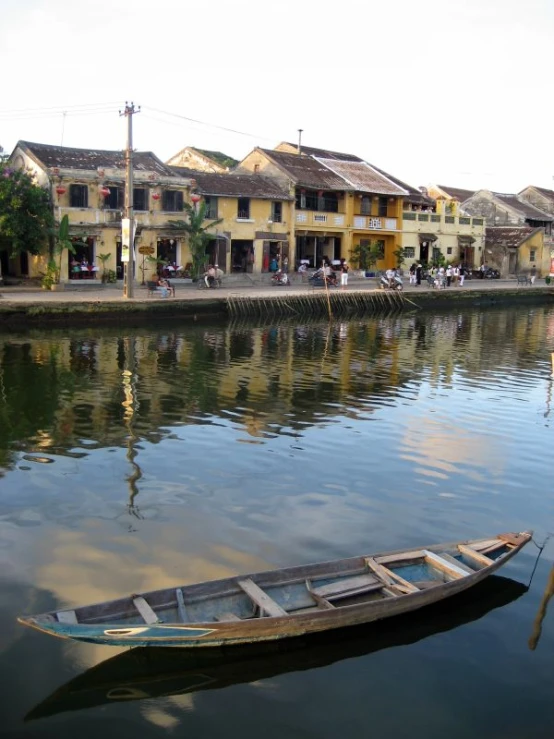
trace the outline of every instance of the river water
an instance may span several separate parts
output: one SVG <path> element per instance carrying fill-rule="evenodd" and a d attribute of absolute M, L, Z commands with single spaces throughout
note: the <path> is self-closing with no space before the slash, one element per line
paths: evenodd
<path fill-rule="evenodd" d="M 540 307 L 391 317 L 327 324 L 234 325 L 28 333 L 0 335 L 0 733 L 12 737 L 185 737 L 429 737 L 551 737 L 554 717 L 554 605 L 548 613 L 545 596 L 554 554 L 554 537 L 547 544 L 528 588 L 538 549 L 531 543 L 501 573 L 470 594 L 414 615 L 258 654 L 230 653 L 196 660 L 184 654 L 143 653 L 61 641 L 18 625 L 15 616 L 111 599 L 119 595 L 270 568 L 533 528 L 540 544 L 554 528 L 552 454 L 554 447 L 551 353 L 554 349 L 554 309 Z"/>

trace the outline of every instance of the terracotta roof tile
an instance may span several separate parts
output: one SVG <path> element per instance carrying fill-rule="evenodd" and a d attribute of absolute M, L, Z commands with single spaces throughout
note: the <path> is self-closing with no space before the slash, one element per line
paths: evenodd
<path fill-rule="evenodd" d="M 369 192 L 387 195 L 406 195 L 407 191 L 386 177 L 366 162 L 361 160 L 357 161 L 350 161 L 327 159 L 317 159 L 322 163 L 338 175 L 344 178 L 351 187 L 356 191 Z"/>
<path fill-rule="evenodd" d="M 287 189 L 276 180 L 259 174 L 207 173 L 176 166 L 169 167 L 178 176 L 193 178 L 196 182 L 198 190 L 201 194 L 228 197 L 247 197 L 263 199 L 286 200 L 292 199 Z"/>
<path fill-rule="evenodd" d="M 448 194 L 449 196 L 458 200 L 462 203 L 470 198 L 475 192 L 474 190 L 470 190 L 442 185 L 438 184 L 437 187 Z"/>
<path fill-rule="evenodd" d="M 265 154 L 282 168 L 297 185 L 313 189 L 351 191 L 355 189 L 323 164 L 315 159 L 310 155 L 301 155 L 274 150 L 262 149 Z"/>
<path fill-rule="evenodd" d="M 117 150 L 83 149 L 43 144 L 25 141 L 19 141 L 17 145 L 29 152 L 46 167 L 59 167 L 67 169 L 84 170 L 92 171 L 101 168 L 110 168 L 121 169 L 125 168 L 124 152 Z M 169 167 L 151 152 L 133 152 L 133 166 L 134 170 L 154 172 L 164 176 L 174 176 Z"/>
<path fill-rule="evenodd" d="M 496 226 L 492 227 L 487 226 L 485 232 L 485 242 L 487 246 L 505 246 L 511 248 L 516 248 L 526 241 L 541 228 L 526 226 L 512 226 L 500 227 Z"/>
<path fill-rule="evenodd" d="M 493 196 L 508 206 L 521 213 L 525 219 L 546 222 L 551 222 L 554 220 L 552 216 L 539 209 L 527 202 L 519 199 L 515 194 L 502 193 L 492 192 Z"/>

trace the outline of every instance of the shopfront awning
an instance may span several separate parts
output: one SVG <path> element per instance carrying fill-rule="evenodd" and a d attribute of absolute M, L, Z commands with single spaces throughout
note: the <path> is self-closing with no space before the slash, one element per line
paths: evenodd
<path fill-rule="evenodd" d="M 437 240 L 437 236 L 436 234 L 426 233 L 419 233 L 418 236 L 420 241 L 429 241 L 433 242 Z"/>

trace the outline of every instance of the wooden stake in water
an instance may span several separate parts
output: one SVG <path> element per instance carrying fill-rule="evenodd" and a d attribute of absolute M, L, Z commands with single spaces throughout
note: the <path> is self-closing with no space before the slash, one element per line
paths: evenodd
<path fill-rule="evenodd" d="M 553 351 L 551 355 L 552 371 L 552 377 L 554 377 L 554 353 Z"/>

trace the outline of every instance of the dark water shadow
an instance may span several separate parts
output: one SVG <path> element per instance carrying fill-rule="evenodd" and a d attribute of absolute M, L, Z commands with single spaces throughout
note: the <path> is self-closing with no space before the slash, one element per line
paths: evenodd
<path fill-rule="evenodd" d="M 436 634 L 448 631 L 477 620 L 494 610 L 518 599 L 529 589 L 526 585 L 502 576 L 493 576 L 464 593 L 410 615 L 399 616 L 382 622 L 263 645 L 191 650 L 164 648 L 136 648 L 104 661 L 69 681 L 32 709 L 25 718 L 26 722 L 69 711 L 77 711 L 107 704 L 186 694 L 258 681 L 293 672 L 323 667 L 345 659 L 356 658 L 389 648 L 413 644 Z"/>

